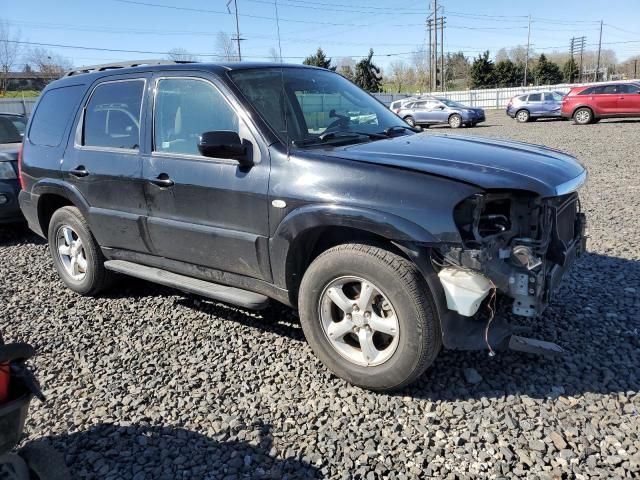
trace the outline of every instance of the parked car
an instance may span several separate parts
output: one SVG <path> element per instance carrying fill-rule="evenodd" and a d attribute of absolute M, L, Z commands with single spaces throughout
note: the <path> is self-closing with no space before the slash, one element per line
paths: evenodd
<path fill-rule="evenodd" d="M 541 118 L 559 118 L 561 115 L 562 100 L 564 96 L 561 92 L 553 91 L 545 91 L 541 92 L 533 92 L 513 97 L 509 101 L 506 112 L 511 118 L 515 118 L 519 123 L 524 123 Z"/>
<path fill-rule="evenodd" d="M 428 127 L 431 125 L 448 123 L 451 128 L 458 128 L 465 125 L 473 128 L 477 124 L 485 121 L 485 113 L 483 109 L 467 107 L 457 102 L 445 98 L 431 97 L 422 99 L 405 105 L 396 113 L 411 126 L 417 126 Z"/>
<path fill-rule="evenodd" d="M 419 133 L 369 95 L 335 72 L 306 66 L 243 62 L 217 65 L 193 63 L 83 69 L 47 85 L 29 122 L 21 163 L 20 204 L 32 230 L 47 239 L 56 270 L 67 287 L 81 295 L 96 295 L 112 283 L 116 271 L 251 309 L 265 308 L 271 299 L 298 309 L 303 331 L 315 354 L 335 373 L 353 384 L 376 390 L 397 389 L 415 380 L 433 361 L 442 347 L 461 349 L 557 350 L 557 346 L 516 336 L 511 325 L 497 317 L 487 329 L 486 306 L 497 294 L 513 300 L 513 313 L 527 317 L 539 316 L 551 300 L 563 275 L 584 248 L 584 220 L 576 192 L 586 179 L 586 170 L 573 157 L 545 147 L 488 139 Z M 307 118 L 325 123 L 310 130 Z"/>
<path fill-rule="evenodd" d="M 18 178 L 18 158 L 26 125 L 26 119 L 24 116 L 5 113 L 0 113 L 0 224 L 12 223 L 24 221 L 18 202 L 19 185 Z"/>
<path fill-rule="evenodd" d="M 394 101 L 391 103 L 389 109 L 397 114 L 401 109 L 404 106 L 408 104 L 419 100 L 426 96 L 420 95 L 416 95 L 418 96 L 413 96 Z"/>
<path fill-rule="evenodd" d="M 563 100 L 561 113 L 564 118 L 572 118 L 576 124 L 584 125 L 597 122 L 604 118 L 629 117 L 640 117 L 640 83 L 614 83 L 602 85 L 574 87 Z"/>

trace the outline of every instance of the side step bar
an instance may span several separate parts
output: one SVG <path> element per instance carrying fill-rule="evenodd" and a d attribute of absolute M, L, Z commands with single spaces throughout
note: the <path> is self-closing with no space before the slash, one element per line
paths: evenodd
<path fill-rule="evenodd" d="M 259 310 L 267 307 L 269 303 L 269 298 L 260 294 L 189 277 L 153 267 L 145 266 L 122 260 L 108 260 L 103 265 L 109 270 L 135 277 L 206 297 L 223 302 L 254 310 Z"/>

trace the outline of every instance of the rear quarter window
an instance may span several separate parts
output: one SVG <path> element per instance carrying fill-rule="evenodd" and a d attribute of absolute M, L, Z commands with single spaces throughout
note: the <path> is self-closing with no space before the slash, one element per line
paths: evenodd
<path fill-rule="evenodd" d="M 49 90 L 45 92 L 39 102 L 33 117 L 29 131 L 29 141 L 35 145 L 57 147 L 63 140 L 63 136 L 70 119 L 75 111 L 81 97 L 85 90 L 84 85 L 74 85 Z"/>

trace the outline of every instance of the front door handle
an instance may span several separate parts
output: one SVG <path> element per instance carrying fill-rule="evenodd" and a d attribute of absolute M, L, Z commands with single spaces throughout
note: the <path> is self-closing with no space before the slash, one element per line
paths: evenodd
<path fill-rule="evenodd" d="M 76 177 L 85 177 L 89 175 L 89 173 L 84 166 L 80 165 L 74 169 L 69 172 L 72 175 Z"/>
<path fill-rule="evenodd" d="M 163 173 L 156 178 L 151 180 L 150 181 L 150 182 L 160 187 L 166 188 L 168 187 L 172 187 L 175 183 L 167 174 Z"/>

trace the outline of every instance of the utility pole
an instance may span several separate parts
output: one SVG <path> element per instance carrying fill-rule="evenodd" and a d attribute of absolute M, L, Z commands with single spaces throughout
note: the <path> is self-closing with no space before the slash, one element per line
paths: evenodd
<path fill-rule="evenodd" d="M 598 72 L 600 68 L 601 51 L 602 37 L 603 22 L 601 19 L 600 26 L 600 31 L 599 42 L 597 60 L 596 70 L 595 72 L 594 81 L 598 82 Z"/>
<path fill-rule="evenodd" d="M 528 62 L 529 60 L 530 43 L 531 23 L 531 16 L 529 13 L 528 22 L 528 36 L 527 43 L 526 56 L 524 74 L 523 86 L 526 87 L 527 85 Z"/>
<path fill-rule="evenodd" d="M 440 79 L 441 77 L 440 84 L 442 93 L 445 89 L 445 82 L 444 59 L 444 39 L 443 35 L 444 27 L 444 23 L 445 17 L 441 15 L 440 20 L 440 47 L 441 51 L 440 60 Z"/>
<path fill-rule="evenodd" d="M 437 0 L 433 0 L 434 29 L 433 34 L 434 47 L 433 48 L 433 61 L 432 65 L 434 66 L 433 83 L 432 90 L 437 90 L 438 66 L 438 14 L 437 10 L 438 8 L 437 4 Z"/>
<path fill-rule="evenodd" d="M 237 44 L 238 60 L 242 62 L 241 49 L 241 48 L 240 44 L 241 40 L 245 40 L 240 37 L 239 28 L 239 20 L 238 15 L 237 0 L 228 0 L 227 5 L 226 5 L 229 12 L 230 14 L 229 6 L 232 1 L 233 1 L 234 5 L 236 25 L 236 36 L 234 40 L 236 40 Z"/>
<path fill-rule="evenodd" d="M 432 82 L 433 77 L 432 48 L 432 19 L 429 17 L 427 20 L 428 34 L 429 56 L 428 68 L 429 70 L 429 76 L 428 87 L 430 92 L 431 92 L 433 81 Z"/>

